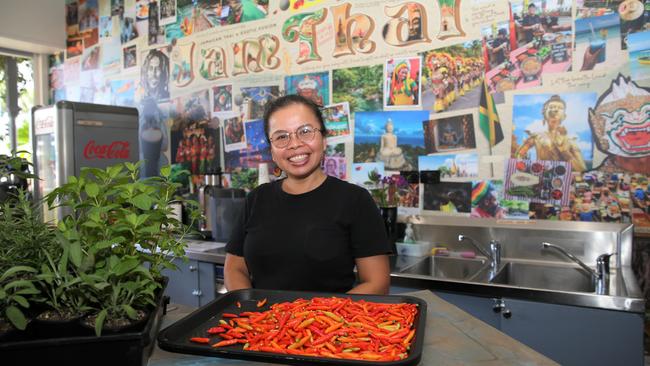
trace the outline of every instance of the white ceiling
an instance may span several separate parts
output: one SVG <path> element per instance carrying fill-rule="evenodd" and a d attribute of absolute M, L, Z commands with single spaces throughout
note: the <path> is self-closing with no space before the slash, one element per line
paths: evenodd
<path fill-rule="evenodd" d="M 31 53 L 52 53 L 65 50 L 65 0 L 0 0 L 0 48 L 16 50 Z"/>

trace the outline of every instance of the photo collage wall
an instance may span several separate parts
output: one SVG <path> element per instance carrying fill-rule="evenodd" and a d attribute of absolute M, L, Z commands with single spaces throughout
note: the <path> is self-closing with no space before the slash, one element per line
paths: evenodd
<path fill-rule="evenodd" d="M 145 160 L 143 176 L 158 175 L 160 167 L 169 164 L 187 189 L 202 182 L 202 176 L 223 169 L 227 185 L 252 189 L 256 184 L 260 164 L 276 179 L 283 173 L 274 165 L 263 129 L 263 112 L 267 103 L 285 94 L 301 94 L 321 106 L 328 132 L 328 147 L 321 167 L 327 174 L 368 188 L 372 193 L 387 192 L 389 200 L 377 204 L 397 205 L 401 214 L 447 215 L 515 220 L 538 219 L 634 223 L 636 232 L 650 232 L 650 12 L 643 0 L 606 1 L 520 0 L 354 1 L 310 0 L 66 0 L 67 49 L 51 57 L 50 72 L 51 101 L 66 100 L 136 107 L 140 113 L 141 158 Z M 439 173 L 439 181 L 427 179 L 432 171 Z"/>

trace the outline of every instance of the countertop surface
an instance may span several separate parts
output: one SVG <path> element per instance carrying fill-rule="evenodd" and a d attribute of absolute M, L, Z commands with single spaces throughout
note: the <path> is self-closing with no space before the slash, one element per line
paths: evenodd
<path fill-rule="evenodd" d="M 407 293 L 425 300 L 428 306 L 424 344 L 420 365 L 555 365 L 556 363 L 525 345 L 481 321 L 449 303 L 427 290 Z M 190 365 L 194 366 L 213 365 L 265 365 L 265 363 L 189 355 L 166 352 L 156 347 L 147 365 L 152 366 Z M 167 314 L 163 319 L 162 329 L 180 319 L 194 309 L 183 306 L 169 305 Z"/>

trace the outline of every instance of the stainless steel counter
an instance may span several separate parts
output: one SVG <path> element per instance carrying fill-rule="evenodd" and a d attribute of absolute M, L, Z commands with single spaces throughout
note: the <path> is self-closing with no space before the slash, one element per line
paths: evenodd
<path fill-rule="evenodd" d="M 427 289 L 463 293 L 476 296 L 493 297 L 506 297 L 550 303 L 640 313 L 645 312 L 645 301 L 636 284 L 636 280 L 632 271 L 629 267 L 614 268 L 611 275 L 609 291 L 607 295 L 599 295 L 594 292 L 583 292 L 500 284 L 490 282 L 484 271 L 468 279 L 457 279 L 443 273 L 438 273 L 434 276 L 409 273 L 406 272 L 427 257 L 391 256 L 391 285 L 416 289 Z M 220 248 L 205 250 L 195 250 L 197 242 L 191 241 L 186 254 L 191 259 L 223 265 L 225 261 L 225 249 L 222 243 Z M 549 262 L 515 259 L 504 257 L 503 264 L 511 263 L 548 264 Z M 560 263 L 552 263 L 558 270 L 577 269 L 577 265 Z M 485 259 L 477 256 L 478 262 Z"/>

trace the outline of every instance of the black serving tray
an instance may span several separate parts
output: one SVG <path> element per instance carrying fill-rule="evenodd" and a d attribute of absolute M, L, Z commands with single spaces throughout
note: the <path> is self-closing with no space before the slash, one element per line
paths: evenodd
<path fill-rule="evenodd" d="M 426 302 L 418 297 L 399 295 L 363 295 L 332 293 L 287 291 L 252 289 L 244 289 L 230 292 L 207 304 L 160 332 L 158 339 L 159 347 L 167 351 L 188 354 L 255 361 L 299 365 L 387 365 L 391 366 L 416 365 L 420 361 L 422 352 L 427 308 Z M 261 311 L 268 310 L 271 304 L 295 300 L 300 298 L 309 299 L 316 297 L 330 297 L 333 296 L 382 303 L 418 303 L 418 312 L 414 320 L 416 332 L 407 358 L 399 361 L 385 362 L 341 359 L 283 354 L 243 350 L 243 345 L 239 344 L 225 347 L 213 348 L 208 345 L 197 344 L 189 341 L 190 337 L 209 337 L 206 330 L 214 326 L 218 326 L 223 313 L 238 313 L 246 311 Z M 257 302 L 266 298 L 268 303 L 262 308 L 257 308 Z M 218 337 L 213 337 L 214 343 L 222 339 Z M 241 308 L 236 307 L 237 302 L 241 304 Z"/>

